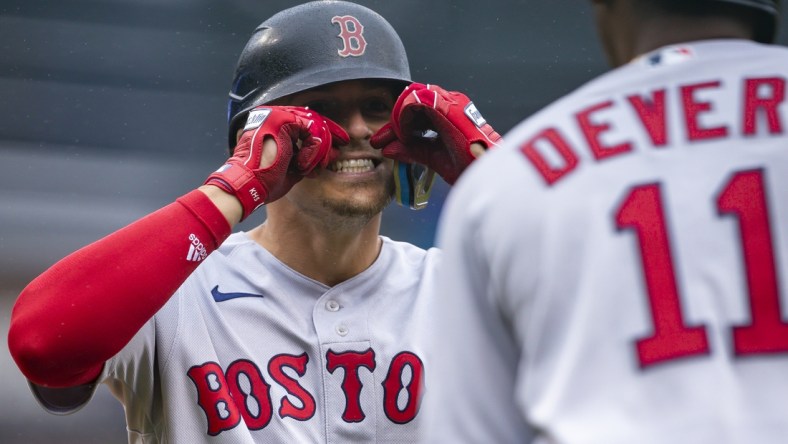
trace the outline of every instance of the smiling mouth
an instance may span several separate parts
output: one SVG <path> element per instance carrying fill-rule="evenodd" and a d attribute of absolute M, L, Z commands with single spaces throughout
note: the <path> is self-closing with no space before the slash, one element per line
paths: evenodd
<path fill-rule="evenodd" d="M 363 159 L 350 159 L 337 161 L 330 165 L 329 169 L 334 172 L 341 173 L 362 173 L 374 170 L 377 164 L 372 158 L 365 158 Z"/>

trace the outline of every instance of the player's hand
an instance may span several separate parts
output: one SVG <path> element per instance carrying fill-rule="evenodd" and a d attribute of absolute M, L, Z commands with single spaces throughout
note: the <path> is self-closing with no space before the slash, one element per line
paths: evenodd
<path fill-rule="evenodd" d="M 285 106 L 260 106 L 250 111 L 246 124 L 230 159 L 221 167 L 207 178 L 205 185 L 214 185 L 237 197 L 243 208 L 242 221 L 260 206 L 274 201 L 285 195 L 296 183 L 316 170 L 327 166 L 332 145 L 344 145 L 350 142 L 348 135 L 339 125 L 306 108 Z M 264 152 L 265 140 L 274 140 L 276 147 L 276 153 Z"/>
<path fill-rule="evenodd" d="M 488 149 L 500 142 L 501 136 L 487 123 L 467 96 L 458 92 L 447 91 L 435 85 L 413 83 L 407 87 L 397 100 L 392 110 L 391 121 L 382 127 L 371 139 L 372 146 L 383 150 L 383 155 L 403 162 L 423 164 L 437 172 L 448 184 L 453 184 L 462 172 L 477 156 L 471 148 L 471 144 L 479 144 Z"/>

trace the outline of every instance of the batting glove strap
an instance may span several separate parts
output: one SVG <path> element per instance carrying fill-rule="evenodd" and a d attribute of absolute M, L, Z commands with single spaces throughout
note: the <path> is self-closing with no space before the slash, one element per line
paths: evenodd
<path fill-rule="evenodd" d="M 216 186 L 228 193 L 235 195 L 241 203 L 243 211 L 241 220 L 243 220 L 259 207 L 267 202 L 268 193 L 265 188 L 257 179 L 254 172 L 243 166 L 238 164 L 226 163 L 208 177 L 205 183 Z"/>

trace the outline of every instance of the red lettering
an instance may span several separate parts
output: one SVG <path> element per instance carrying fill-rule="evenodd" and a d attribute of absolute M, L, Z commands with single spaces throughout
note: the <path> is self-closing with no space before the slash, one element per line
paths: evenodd
<path fill-rule="evenodd" d="M 748 135 L 752 135 L 756 133 L 757 127 L 758 113 L 759 109 L 765 115 L 770 134 L 778 134 L 782 133 L 782 126 L 777 109 L 778 105 L 782 103 L 785 99 L 785 80 L 782 78 L 760 78 L 758 79 L 746 79 L 745 82 L 743 134 Z"/>
<path fill-rule="evenodd" d="M 709 349 L 705 326 L 688 326 L 682 313 L 666 222 L 660 184 L 647 184 L 633 188 L 627 195 L 616 214 L 617 228 L 633 230 L 638 239 L 645 285 L 650 307 L 654 331 L 650 336 L 638 339 L 636 345 L 640 365 L 644 368 L 656 364 L 674 359 L 701 354 L 709 354 Z"/>
<path fill-rule="evenodd" d="M 698 120 L 699 115 L 712 110 L 712 103 L 699 101 L 695 98 L 695 92 L 701 89 L 712 88 L 719 88 L 721 84 L 719 80 L 680 87 L 683 104 L 688 137 L 690 141 L 697 141 L 707 139 L 726 137 L 729 134 L 726 125 L 708 128 L 702 128 Z"/>
<path fill-rule="evenodd" d="M 298 408 L 285 396 L 281 398 L 280 407 L 278 412 L 280 417 L 291 417 L 297 420 L 302 421 L 310 419 L 315 413 L 316 406 L 314 397 L 307 391 L 294 379 L 284 373 L 283 368 L 286 367 L 293 369 L 298 376 L 304 376 L 306 372 L 306 366 L 309 359 L 307 354 L 296 355 L 281 354 L 274 357 L 269 361 L 268 367 L 268 371 L 272 378 L 283 387 L 291 395 L 298 399 L 302 406 Z"/>
<path fill-rule="evenodd" d="M 198 394 L 198 403 L 206 415 L 208 424 L 207 433 L 212 436 L 218 435 L 221 431 L 228 430 L 238 425 L 241 419 L 238 409 L 233 400 L 221 368 L 217 363 L 209 362 L 198 366 L 192 366 L 187 373 L 196 386 Z"/>
<path fill-rule="evenodd" d="M 343 48 L 337 51 L 339 55 L 343 57 L 354 56 L 360 56 L 364 54 L 367 43 L 363 35 L 364 26 L 354 16 L 336 16 L 332 18 L 331 22 L 340 26 L 340 32 L 338 36 L 343 40 Z"/>
<path fill-rule="evenodd" d="M 577 165 L 579 161 L 577 156 L 573 151 L 569 144 L 556 128 L 549 128 L 542 131 L 534 137 L 521 146 L 520 150 L 538 171 L 549 186 L 554 183 L 573 170 Z M 540 152 L 540 147 L 551 150 L 559 155 L 564 165 L 555 169 Z"/>
<path fill-rule="evenodd" d="M 226 371 L 226 379 L 231 394 L 249 430 L 256 430 L 264 428 L 270 422 L 272 415 L 272 406 L 270 396 L 270 385 L 266 382 L 257 366 L 249 360 L 240 360 L 232 362 Z M 249 383 L 249 393 L 243 392 L 240 377 L 245 376 Z M 256 406 L 257 414 L 251 411 L 251 406 Z"/>
<path fill-rule="evenodd" d="M 344 369 L 344 378 L 341 386 L 346 397 L 346 406 L 341 419 L 347 422 L 360 422 L 366 417 L 360 405 L 360 394 L 363 387 L 359 377 L 359 368 L 364 367 L 373 372 L 376 366 L 374 351 L 370 348 L 363 352 L 356 352 L 350 351 L 339 353 L 329 350 L 326 355 L 327 360 L 326 367 L 329 372 L 333 374 L 336 369 L 340 367 Z"/>
<path fill-rule="evenodd" d="M 415 354 L 408 352 L 401 352 L 392 360 L 388 373 L 383 383 L 384 393 L 384 411 L 387 417 L 394 423 L 403 424 L 407 423 L 414 419 L 419 410 L 422 392 L 423 363 Z M 399 408 L 400 393 L 404 388 L 407 393 L 407 401 L 402 409 Z M 406 367 L 410 368 L 411 377 L 407 387 L 403 382 L 403 374 Z"/>
<path fill-rule="evenodd" d="M 625 142 L 612 146 L 607 146 L 602 143 L 600 139 L 601 135 L 612 127 L 609 123 L 593 123 L 590 116 L 595 112 L 609 108 L 613 105 L 613 101 L 607 101 L 600 104 L 592 106 L 576 114 L 576 118 L 592 153 L 597 160 L 601 160 L 619 154 L 631 151 L 631 144 Z"/>
<path fill-rule="evenodd" d="M 667 130 L 665 104 L 666 91 L 662 89 L 653 92 L 650 97 L 645 97 L 634 95 L 626 97 L 635 110 L 640 120 L 647 132 L 653 145 L 657 147 L 663 146 L 667 144 Z"/>
<path fill-rule="evenodd" d="M 207 417 L 207 434 L 213 437 L 242 423 L 249 430 L 264 429 L 273 418 L 273 408 L 271 400 L 271 387 L 256 364 L 246 359 L 240 359 L 231 363 L 225 372 L 216 362 L 209 362 L 191 367 L 187 373 L 197 388 L 197 401 Z M 410 422 L 418 415 L 423 395 L 423 383 L 424 367 L 420 358 L 414 353 L 405 351 L 398 354 L 393 358 L 383 383 L 383 407 L 387 418 L 394 423 L 403 424 Z M 306 375 L 309 357 L 305 352 L 300 355 L 278 354 L 268 361 L 268 375 L 285 389 L 288 395 L 281 398 L 278 413 L 281 418 L 290 417 L 300 421 L 312 420 L 316 413 L 316 402 L 314 396 L 301 385 L 298 378 Z M 349 351 L 337 353 L 330 349 L 326 355 L 326 369 L 332 374 L 340 367 L 344 372 L 341 387 L 347 402 L 341 419 L 350 423 L 362 422 L 366 417 L 361 404 L 362 380 L 359 372 L 362 367 L 373 373 L 376 367 L 375 352 L 369 348 L 363 352 Z"/>
<path fill-rule="evenodd" d="M 738 220 L 740 242 L 748 289 L 751 320 L 749 324 L 734 326 L 733 331 L 733 344 L 736 355 L 747 355 L 769 353 L 788 353 L 788 323 L 782 320 L 778 274 L 775 264 L 774 242 L 772 237 L 767 196 L 763 170 L 738 171 L 727 183 L 717 200 L 720 215 L 731 216 Z"/>

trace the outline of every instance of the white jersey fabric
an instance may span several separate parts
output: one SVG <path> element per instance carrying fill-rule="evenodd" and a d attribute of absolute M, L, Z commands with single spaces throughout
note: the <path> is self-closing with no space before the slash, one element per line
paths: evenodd
<path fill-rule="evenodd" d="M 786 88 L 788 49 L 740 40 L 709 40 L 662 48 L 594 80 L 519 125 L 505 137 L 505 144 L 473 164 L 450 194 L 439 228 L 438 245 L 444 253 L 437 304 L 447 309 L 434 311 L 435 346 L 426 406 L 428 442 L 508 442 L 626 444 L 674 443 L 784 443 L 788 437 L 788 155 Z"/>
<path fill-rule="evenodd" d="M 171 299 L 118 355 L 107 361 L 101 380 L 125 406 L 130 443 L 197 443 L 204 442 L 259 443 L 290 442 L 295 443 L 414 442 L 417 438 L 421 394 L 418 388 L 424 373 L 422 338 L 426 335 L 424 318 L 432 296 L 429 292 L 439 252 L 383 238 L 379 258 L 364 272 L 331 288 L 291 270 L 244 233 L 235 233 L 194 272 Z"/>

